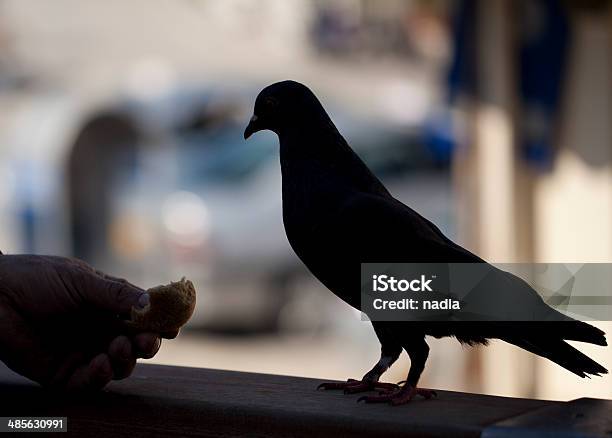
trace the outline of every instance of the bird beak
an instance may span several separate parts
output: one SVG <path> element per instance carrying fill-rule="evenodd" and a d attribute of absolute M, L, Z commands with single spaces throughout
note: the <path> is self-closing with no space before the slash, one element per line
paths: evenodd
<path fill-rule="evenodd" d="M 255 115 L 253 115 L 249 123 L 244 132 L 244 138 L 245 140 L 249 138 L 253 133 L 257 132 L 261 129 L 258 124 L 258 117 Z"/>

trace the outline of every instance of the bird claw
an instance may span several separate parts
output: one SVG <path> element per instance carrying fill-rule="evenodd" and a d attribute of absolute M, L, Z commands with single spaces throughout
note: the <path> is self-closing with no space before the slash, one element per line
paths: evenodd
<path fill-rule="evenodd" d="M 389 403 L 394 406 L 405 404 L 409 402 L 418 394 L 428 400 L 434 397 L 437 397 L 437 391 L 421 388 L 415 388 L 407 385 L 396 391 L 388 391 L 379 393 L 377 396 L 364 396 L 359 398 L 357 402 L 365 401 L 367 403 Z"/>
<path fill-rule="evenodd" d="M 350 378 L 345 382 L 324 382 L 320 384 L 317 386 L 317 390 L 323 389 L 326 390 L 334 390 L 345 389 L 347 385 L 361 382 L 355 379 Z"/>
<path fill-rule="evenodd" d="M 382 389 L 384 390 L 380 392 L 389 392 L 393 391 L 398 390 L 401 388 L 398 384 L 382 382 L 376 382 L 374 386 L 375 386 L 375 389 Z"/>
<path fill-rule="evenodd" d="M 381 403 L 390 401 L 393 393 L 389 392 L 390 393 L 381 393 L 380 395 L 376 396 L 363 396 L 357 399 L 357 403 L 363 401 L 367 403 Z"/>
<path fill-rule="evenodd" d="M 351 394 L 375 390 L 391 391 L 399 389 L 399 386 L 393 383 L 366 381 L 353 379 L 349 379 L 345 382 L 325 382 L 318 385 L 317 390 L 323 389 L 328 390 L 343 390 L 345 394 Z"/>

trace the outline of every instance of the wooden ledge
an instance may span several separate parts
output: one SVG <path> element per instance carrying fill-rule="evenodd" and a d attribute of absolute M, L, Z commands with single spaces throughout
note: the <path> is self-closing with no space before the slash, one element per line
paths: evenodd
<path fill-rule="evenodd" d="M 149 436 L 260 437 L 367 436 L 454 436 L 488 437 L 540 435 L 545 431 L 558 436 L 558 432 L 581 437 L 584 433 L 607 436 L 612 401 L 583 399 L 569 403 L 499 397 L 440 391 L 437 399 L 427 401 L 420 399 L 404 406 L 370 405 L 355 402 L 360 395 L 346 395 L 336 391 L 315 391 L 319 381 L 313 379 L 215 370 L 139 364 L 131 379 L 113 383 L 102 393 L 74 397 L 60 396 L 47 392 L 12 373 L 0 364 L 0 416 L 68 416 L 68 432 L 76 436 L 126 437 Z"/>

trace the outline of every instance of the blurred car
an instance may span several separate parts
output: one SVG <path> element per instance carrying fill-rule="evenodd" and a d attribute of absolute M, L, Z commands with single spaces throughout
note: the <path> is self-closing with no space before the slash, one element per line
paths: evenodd
<path fill-rule="evenodd" d="M 28 117 L 21 116 L 19 132 L 29 133 L 28 128 L 45 119 L 45 133 L 33 147 L 26 149 L 17 141 L 8 141 L 4 164 L 14 170 L 3 175 L 17 175 L 11 194 L 4 193 L 6 223 L 13 223 L 19 232 L 11 232 L 15 245 L 28 251 L 76 255 L 100 267 L 131 279 L 135 283 L 150 286 L 187 276 L 195 282 L 198 292 L 198 308 L 192 324 L 226 332 L 244 332 L 324 325 L 333 313 L 332 298 L 311 278 L 288 245 L 282 224 L 281 193 L 278 141 L 273 133 L 261 132 L 245 143 L 241 134 L 250 116 L 256 88 L 232 89 L 185 87 L 145 99 L 120 98 L 104 105 L 59 105 L 57 100 L 29 106 Z M 437 153 L 420 126 L 405 126 L 354 115 L 347 108 L 336 108 L 330 114 L 351 145 L 396 196 L 427 217 L 452 236 L 452 201 L 448 160 Z"/>
<path fill-rule="evenodd" d="M 126 255 L 121 246 L 163 249 L 163 263 L 157 253 L 150 264 L 158 274 L 160 266 L 166 266 L 169 272 L 186 273 L 196 282 L 199 293 L 198 318 L 192 323 L 225 331 L 249 331 L 278 328 L 283 310 L 291 304 L 296 286 L 310 277 L 289 246 L 283 229 L 281 205 L 281 182 L 277 137 L 269 132 L 259 133 L 247 142 L 243 141 L 242 134 L 251 104 L 249 99 L 239 100 L 226 99 L 222 108 L 209 105 L 194 112 L 191 120 L 183 120 L 170 129 L 162 146 L 147 147 L 147 155 L 141 162 L 139 176 L 115 193 L 115 228 L 122 231 L 124 241 L 115 241 L 113 258 L 119 260 Z M 448 163 L 429 148 L 419 127 L 401 127 L 370 120 L 365 122 L 345 111 L 335 111 L 332 116 L 350 143 L 377 175 L 382 178 L 393 194 L 435 221 L 446 232 L 452 235 L 450 227 L 452 207 Z M 151 221 L 147 245 L 135 242 L 125 246 L 125 239 L 143 239 L 143 225 Z M 326 316 L 323 308 L 316 324 L 322 324 Z M 140 253 L 136 259 L 140 260 L 148 256 Z M 134 230 L 129 231 L 130 216 Z"/>

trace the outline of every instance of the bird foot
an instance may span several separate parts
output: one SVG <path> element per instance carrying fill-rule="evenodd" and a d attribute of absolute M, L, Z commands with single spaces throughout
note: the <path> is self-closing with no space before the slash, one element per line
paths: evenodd
<path fill-rule="evenodd" d="M 389 391 L 398 390 L 399 386 L 395 384 L 373 381 L 359 380 L 353 379 L 349 379 L 345 382 L 329 382 L 321 383 L 317 388 L 317 390 L 321 389 L 330 390 L 343 390 L 345 394 L 351 394 L 376 390 Z"/>
<path fill-rule="evenodd" d="M 357 401 L 364 401 L 367 403 L 389 403 L 394 406 L 406 404 L 412 400 L 416 395 L 420 395 L 426 399 L 430 399 L 437 396 L 436 391 L 422 388 L 416 388 L 408 385 L 404 385 L 399 389 L 389 391 L 385 391 L 376 396 L 366 396 L 360 397 Z"/>

